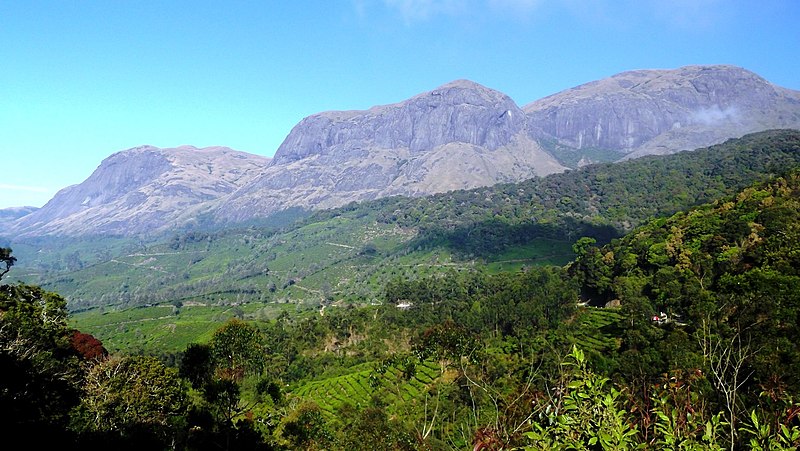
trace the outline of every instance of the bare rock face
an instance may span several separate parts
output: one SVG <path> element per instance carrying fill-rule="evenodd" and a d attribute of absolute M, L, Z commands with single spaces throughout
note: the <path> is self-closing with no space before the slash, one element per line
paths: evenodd
<path fill-rule="evenodd" d="M 562 145 L 576 149 L 605 149 L 617 151 L 629 158 L 652 154 L 665 154 L 712 145 L 734 137 L 771 128 L 800 128 L 800 93 L 773 85 L 752 72 L 733 66 L 688 66 L 672 70 L 641 70 L 627 72 L 579 86 L 528 104 L 523 109 L 529 116 L 533 136 L 539 139 L 554 138 Z"/>
<path fill-rule="evenodd" d="M 525 115 L 511 99 L 503 94 L 466 80 L 457 80 L 398 104 L 379 106 L 366 111 L 344 111 L 326 112 L 305 118 L 292 130 L 275 154 L 274 166 L 316 155 L 328 155 L 346 159 L 354 152 L 367 149 L 408 149 L 411 153 L 423 152 L 451 142 L 470 144 L 492 150 L 505 145 L 525 127 Z"/>
<path fill-rule="evenodd" d="M 18 236 L 51 234 L 62 235 L 101 234 L 128 235 L 155 232 L 173 226 L 183 226 L 192 219 L 206 203 L 229 194 L 249 181 L 269 163 L 269 159 L 236 151 L 223 147 L 196 148 L 189 146 L 167 149 L 150 146 L 141 146 L 116 153 L 105 159 L 86 181 L 63 189 L 42 208 L 19 219 L 10 229 Z"/>
<path fill-rule="evenodd" d="M 336 207 L 347 203 L 393 195 L 422 195 L 520 180 L 566 170 L 528 136 L 526 115 L 508 96 L 467 80 L 458 80 L 400 103 L 374 107 L 365 111 L 344 111 L 326 112 L 305 118 L 293 129 L 279 148 L 269 168 L 260 176 L 231 196 L 219 210 L 217 219 L 237 221 L 247 219 L 255 212 L 262 214 L 294 206 L 309 208 Z"/>

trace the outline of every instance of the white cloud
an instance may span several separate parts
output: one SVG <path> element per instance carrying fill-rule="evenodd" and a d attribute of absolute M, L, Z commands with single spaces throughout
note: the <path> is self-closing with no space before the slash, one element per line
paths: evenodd
<path fill-rule="evenodd" d="M 729 106 L 723 109 L 716 105 L 714 105 L 708 108 L 703 108 L 693 112 L 691 116 L 691 122 L 709 125 L 717 125 L 724 122 L 734 122 L 738 120 L 739 116 L 738 108 L 734 106 Z"/>
<path fill-rule="evenodd" d="M 518 14 L 527 14 L 532 12 L 542 4 L 544 0 L 488 0 L 488 4 L 492 9 L 507 12 Z"/>
<path fill-rule="evenodd" d="M 433 16 L 442 14 L 449 15 L 453 15 L 471 9 L 473 1 L 468 0 L 382 0 L 386 6 L 399 12 L 404 19 L 409 22 L 427 19 Z"/>
<path fill-rule="evenodd" d="M 658 20 L 662 21 L 668 25 L 683 29 L 702 29 L 714 26 L 718 22 L 726 20 L 728 15 L 732 12 L 732 6 L 721 0 L 650 0 L 649 4 Z"/>
<path fill-rule="evenodd" d="M 362 18 L 366 16 L 369 4 L 379 5 L 399 15 L 407 24 L 428 20 L 438 16 L 469 16 L 480 17 L 486 14 L 503 17 L 527 18 L 547 7 L 594 23 L 598 22 L 637 21 L 646 18 L 654 19 L 666 26 L 682 29 L 704 29 L 725 21 L 736 11 L 729 4 L 722 0 L 352 0 L 355 12 Z"/>

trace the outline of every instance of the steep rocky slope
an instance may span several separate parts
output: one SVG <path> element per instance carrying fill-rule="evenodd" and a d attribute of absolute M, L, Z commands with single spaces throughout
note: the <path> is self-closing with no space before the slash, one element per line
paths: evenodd
<path fill-rule="evenodd" d="M 23 217 L 14 224 L 13 230 L 17 236 L 50 234 L 65 235 L 98 234 L 140 234 L 175 226 L 184 226 L 193 220 L 199 208 L 208 202 L 229 194 L 249 181 L 269 163 L 269 159 L 222 147 L 197 148 L 189 146 L 165 149 L 149 146 L 141 146 L 116 153 L 105 159 L 89 178 L 80 184 L 61 189 L 43 208 Z"/>
<path fill-rule="evenodd" d="M 459 80 L 396 104 L 374 107 L 366 111 L 344 111 L 326 112 L 305 118 L 291 132 L 277 151 L 270 167 L 261 175 L 229 198 L 218 214 L 219 219 L 239 220 L 248 218 L 254 212 L 269 212 L 292 206 L 314 208 L 338 206 L 349 202 L 394 195 L 421 195 L 508 182 L 562 171 L 566 169 L 529 137 L 525 114 L 508 96 L 470 81 Z"/>
<path fill-rule="evenodd" d="M 774 128 L 800 128 L 800 92 L 775 86 L 754 73 L 738 67 L 718 65 L 714 66 L 689 66 L 671 70 L 641 70 L 626 72 L 601 80 L 588 83 L 533 102 L 523 108 L 531 121 L 534 138 L 541 139 L 553 138 L 561 145 L 577 151 L 595 148 L 619 151 L 620 157 L 633 158 L 650 154 L 666 154 L 707 146 L 749 133 Z"/>

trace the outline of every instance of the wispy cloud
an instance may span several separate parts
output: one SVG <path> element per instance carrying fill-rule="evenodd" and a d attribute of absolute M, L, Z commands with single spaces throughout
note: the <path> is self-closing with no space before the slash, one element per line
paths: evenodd
<path fill-rule="evenodd" d="M 51 191 L 49 188 L 37 186 L 16 185 L 10 184 L 0 184 L 0 190 L 21 191 L 28 192 L 43 193 L 47 193 Z"/>
<path fill-rule="evenodd" d="M 437 15 L 452 15 L 459 14 L 472 9 L 475 5 L 476 1 L 466 0 L 383 0 L 385 6 L 396 11 L 408 22 L 412 22 L 427 19 Z"/>
<path fill-rule="evenodd" d="M 648 18 L 654 19 L 665 26 L 683 29 L 702 29 L 712 26 L 733 13 L 729 4 L 722 0 L 353 0 L 354 8 L 359 16 L 363 17 L 367 14 L 368 4 L 379 5 L 397 14 L 408 23 L 420 22 L 442 16 L 482 16 L 488 14 L 503 17 L 528 18 L 546 8 L 560 10 L 564 13 L 590 21 L 636 21 Z"/>
<path fill-rule="evenodd" d="M 526 15 L 531 13 L 541 6 L 544 0 L 488 0 L 488 4 L 493 10 L 505 13 L 519 14 Z"/>
<path fill-rule="evenodd" d="M 691 118 L 692 122 L 708 125 L 717 125 L 723 122 L 734 122 L 738 120 L 739 116 L 739 111 L 737 107 L 733 106 L 729 106 L 723 109 L 716 105 L 712 106 L 712 107 L 700 109 L 692 113 Z"/>
<path fill-rule="evenodd" d="M 643 4 L 651 8 L 657 19 L 667 25 L 683 29 L 706 29 L 727 18 L 729 14 L 733 13 L 733 7 L 723 0 L 651 0 Z"/>

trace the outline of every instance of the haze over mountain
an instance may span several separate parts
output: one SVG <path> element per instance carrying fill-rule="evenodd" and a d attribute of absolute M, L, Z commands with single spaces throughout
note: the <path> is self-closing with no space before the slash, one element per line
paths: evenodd
<path fill-rule="evenodd" d="M 0 209 L 0 230 L 4 231 L 10 228 L 15 221 L 22 217 L 30 214 L 38 209 L 37 207 L 27 206 L 15 207 Z"/>
<path fill-rule="evenodd" d="M 16 235 L 141 234 L 191 226 L 200 217 L 219 223 L 232 223 L 259 218 L 290 207 L 313 209 L 339 206 L 351 202 L 396 195 L 416 196 L 515 181 L 550 174 L 592 161 L 591 152 L 601 151 L 615 159 L 689 150 L 770 128 L 800 128 L 800 92 L 774 86 L 754 73 L 732 66 L 691 66 L 672 70 L 647 70 L 627 72 L 561 92 L 519 108 L 508 96 L 470 81 L 458 80 L 399 103 L 374 107 L 365 111 L 330 111 L 309 116 L 294 127 L 271 160 L 221 147 L 161 149 L 145 145 L 109 156 L 85 182 L 62 190 L 41 209 L 18 220 L 10 230 Z"/>

